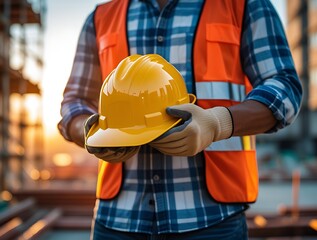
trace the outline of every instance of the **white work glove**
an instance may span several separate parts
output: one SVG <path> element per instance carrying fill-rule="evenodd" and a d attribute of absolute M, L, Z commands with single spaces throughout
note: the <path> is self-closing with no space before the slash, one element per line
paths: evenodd
<path fill-rule="evenodd" d="M 93 147 L 85 145 L 85 147 L 89 153 L 93 154 L 94 155 L 98 158 L 105 161 L 112 163 L 124 162 L 125 161 L 133 156 L 139 152 L 140 146 L 126 147 Z M 85 128 L 84 130 L 85 134 L 85 138 L 86 138 L 89 131 L 93 124 L 98 121 L 99 117 L 98 113 L 91 116 L 90 116 L 85 123 Z"/>
<path fill-rule="evenodd" d="M 208 109 L 204 109 L 194 104 L 182 104 L 166 108 L 167 113 L 173 117 L 182 118 L 182 124 L 171 129 L 149 144 L 164 154 L 178 156 L 193 156 L 202 151 L 213 142 L 231 137 L 233 129 L 232 117 L 229 111 L 226 107 L 216 107 Z"/>

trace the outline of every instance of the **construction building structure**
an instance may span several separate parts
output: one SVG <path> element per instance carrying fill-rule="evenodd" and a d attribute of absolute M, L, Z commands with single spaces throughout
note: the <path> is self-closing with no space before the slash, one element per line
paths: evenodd
<path fill-rule="evenodd" d="M 39 106 L 35 111 L 37 115 L 34 120 L 30 121 L 29 110 L 26 103 L 30 97 L 35 96 L 39 102 L 41 95 L 41 76 L 43 65 L 43 45 L 45 6 L 44 0 L 0 0 L 0 179 L 0 192 L 7 189 L 11 183 L 21 184 L 24 182 L 27 175 L 28 162 L 32 162 L 35 168 L 39 168 L 43 159 L 43 144 L 41 110 Z M 30 129 L 33 131 L 32 139 L 28 138 Z"/>
<path fill-rule="evenodd" d="M 302 106 L 300 114 L 299 114 L 296 140 L 298 144 L 298 151 L 303 154 L 300 155 L 307 158 L 317 155 L 317 96 L 317 14 L 317 0 L 287 0 L 287 32 L 290 48 L 292 52 L 296 68 L 302 83 L 304 92 Z"/>

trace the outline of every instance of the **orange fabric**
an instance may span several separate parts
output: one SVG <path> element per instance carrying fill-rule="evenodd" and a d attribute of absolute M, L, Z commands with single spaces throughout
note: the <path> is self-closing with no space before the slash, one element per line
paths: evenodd
<path fill-rule="evenodd" d="M 240 58 L 240 41 L 244 9 L 244 0 L 235 1 L 231 0 L 223 0 L 221 1 L 206 1 L 199 24 L 196 35 L 193 55 L 194 61 L 194 71 L 195 81 L 200 82 L 218 81 L 244 85 L 247 93 L 253 88 L 242 70 Z M 204 151 L 206 166 L 206 181 L 208 190 L 212 197 L 217 201 L 226 203 L 239 202 L 255 202 L 258 192 L 258 173 L 255 150 L 251 151 Z M 228 107 L 239 103 L 231 100 L 221 100 L 217 99 L 209 100 L 197 98 L 197 104 L 205 109 L 216 106 L 224 106 Z M 210 9 L 215 9 L 211 15 Z"/>
<path fill-rule="evenodd" d="M 247 78 L 242 71 L 240 59 L 240 41 L 245 0 L 215 0 L 205 2 L 196 32 L 193 50 L 193 69 L 196 82 L 202 82 L 219 81 L 240 84 L 246 87 L 248 93 L 252 88 Z M 206 181 L 208 190 L 213 198 L 217 201 L 226 203 L 239 202 L 255 202 L 258 191 L 258 173 L 256 159 L 256 155 L 254 150 L 243 150 L 241 151 L 205 151 L 206 165 Z M 98 7 L 96 12 L 95 19 L 100 61 L 104 78 L 113 70 L 122 59 L 128 56 L 128 46 L 126 34 L 126 13 L 128 6 L 128 1 L 116 0 L 109 3 L 104 4 Z M 122 164 L 106 164 L 99 173 L 97 192 L 97 197 L 104 199 L 108 199 L 113 197 L 119 192 L 122 179 Z M 230 106 L 239 103 L 231 100 L 207 99 L 197 99 L 197 104 L 204 108 L 208 108 L 216 106 Z"/>
<path fill-rule="evenodd" d="M 100 65 L 101 63 L 102 78 L 105 79 L 108 75 L 119 63 L 123 59 L 129 55 L 127 40 L 126 29 L 126 13 L 128 6 L 128 1 L 114 0 L 107 3 L 100 5 L 96 8 L 95 16 L 96 36 L 99 53 Z"/>
<path fill-rule="evenodd" d="M 100 5 L 96 9 L 95 16 L 96 36 L 97 44 L 99 51 L 99 57 L 103 81 L 110 73 L 119 63 L 122 60 L 129 55 L 126 31 L 126 13 L 128 6 L 128 1 L 116 0 Z M 116 196 L 120 190 L 122 179 L 122 172 L 123 170 L 122 163 L 109 163 L 99 160 L 99 166 L 97 186 L 96 197 L 102 199 L 110 199 Z"/>
<path fill-rule="evenodd" d="M 239 54 L 239 30 L 237 27 L 227 24 L 206 24 L 206 35 L 207 45 L 206 49 L 207 53 L 207 61 L 208 65 L 204 75 L 203 76 L 203 80 L 224 81 L 222 80 L 233 81 L 240 79 L 238 78 L 234 78 L 234 69 L 231 64 L 233 59 L 236 59 Z"/>
<path fill-rule="evenodd" d="M 211 195 L 216 201 L 223 202 L 253 202 L 256 200 L 258 193 L 258 178 L 256 174 L 257 170 L 257 163 L 255 160 L 255 156 L 256 152 L 253 150 L 248 151 L 228 151 L 224 152 L 212 151 L 205 152 L 206 166 L 206 180 L 208 189 Z"/>
<path fill-rule="evenodd" d="M 97 185 L 97 189 L 96 196 L 97 198 L 110 199 L 115 197 L 118 193 L 120 189 L 122 180 L 122 164 L 120 163 L 108 163 L 102 160 L 99 160 L 99 171 Z"/>
<path fill-rule="evenodd" d="M 240 52 L 240 40 L 244 7 L 244 0 L 225 0 L 221 1 L 205 1 L 205 3 L 197 30 L 195 41 L 193 56 L 194 64 L 195 81 L 226 81 L 245 85 L 244 78 L 244 74 L 241 67 L 239 50 Z M 210 9 L 213 10 L 211 15 Z"/>

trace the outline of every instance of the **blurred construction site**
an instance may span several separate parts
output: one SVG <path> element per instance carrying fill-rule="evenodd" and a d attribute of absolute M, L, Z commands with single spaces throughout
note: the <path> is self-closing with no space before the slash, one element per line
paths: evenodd
<path fill-rule="evenodd" d="M 43 81 L 45 68 L 58 68 L 46 65 L 44 49 L 57 47 L 45 42 L 47 30 L 47 16 L 51 0 L 0 0 L 0 240 L 10 239 L 88 239 L 95 200 L 95 187 L 97 172 L 97 161 L 83 150 L 71 143 L 67 142 L 58 134 L 51 134 L 45 124 L 43 110 L 50 111 L 50 107 L 45 105 L 43 97 L 54 90 L 44 87 Z M 264 134 L 257 137 L 258 162 L 260 174 L 260 193 L 258 201 L 247 211 L 250 239 L 317 239 L 317 0 L 285 0 L 285 28 L 297 70 L 304 89 L 304 99 L 300 113 L 293 125 L 275 134 Z M 62 93 L 54 93 L 59 95 L 57 99 L 50 99 L 47 101 L 59 106 Z"/>

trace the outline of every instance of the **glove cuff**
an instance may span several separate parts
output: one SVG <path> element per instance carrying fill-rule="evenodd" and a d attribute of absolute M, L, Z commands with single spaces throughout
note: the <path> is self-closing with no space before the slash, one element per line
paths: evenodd
<path fill-rule="evenodd" d="M 229 138 L 232 136 L 233 132 L 233 123 L 231 113 L 229 109 L 225 107 L 215 107 L 210 109 L 209 108 L 210 113 L 214 115 L 216 117 L 217 121 L 217 128 L 218 130 L 214 137 L 214 140 L 212 141 L 217 141 Z"/>

